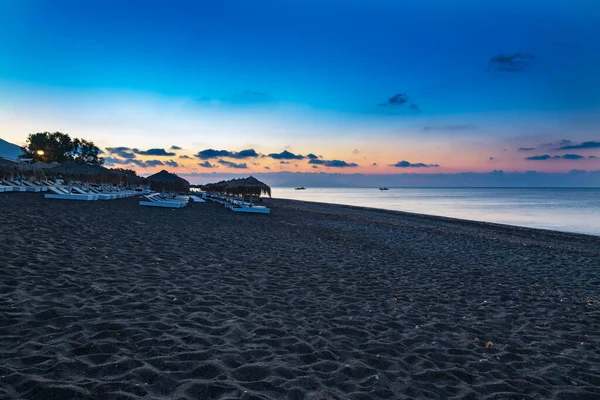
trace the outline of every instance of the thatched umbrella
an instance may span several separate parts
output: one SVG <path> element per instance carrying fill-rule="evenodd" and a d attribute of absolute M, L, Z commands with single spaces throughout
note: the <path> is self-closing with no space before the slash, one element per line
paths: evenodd
<path fill-rule="evenodd" d="M 266 194 L 271 198 L 271 188 L 267 185 L 252 176 L 251 177 L 236 180 L 232 180 L 228 186 L 231 188 L 232 192 L 237 194 L 255 196 L 259 196 L 262 194 Z"/>
<path fill-rule="evenodd" d="M 13 176 L 16 171 L 18 163 L 14 161 L 4 158 L 0 157 L 0 175 L 3 177 Z"/>
<path fill-rule="evenodd" d="M 223 180 L 216 183 L 209 183 L 201 186 L 201 189 L 206 192 L 211 192 L 226 193 L 227 187 L 227 186 L 230 181 L 227 181 Z"/>
<path fill-rule="evenodd" d="M 49 169 L 48 170 L 49 173 L 55 176 L 61 176 L 71 181 L 74 180 L 83 180 L 88 181 L 92 180 L 96 181 L 100 180 L 118 181 L 118 175 L 107 169 L 101 166 L 82 163 L 77 163 L 73 161 L 67 161 L 62 164 Z"/>
<path fill-rule="evenodd" d="M 169 173 L 169 172 L 165 170 L 161 170 L 161 171 L 146 178 L 150 185 L 151 189 L 155 191 L 166 191 L 187 192 L 189 191 L 190 185 L 188 181 L 184 179 L 173 173 Z"/>

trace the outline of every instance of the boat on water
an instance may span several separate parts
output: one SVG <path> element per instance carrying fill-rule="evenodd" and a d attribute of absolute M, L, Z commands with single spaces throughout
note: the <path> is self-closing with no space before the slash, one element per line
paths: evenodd
<path fill-rule="evenodd" d="M 296 187 L 295 190 L 304 190 L 307 188 L 303 187 Z"/>
<path fill-rule="evenodd" d="M 387 187 L 380 187 L 379 189 L 380 191 L 389 190 Z"/>

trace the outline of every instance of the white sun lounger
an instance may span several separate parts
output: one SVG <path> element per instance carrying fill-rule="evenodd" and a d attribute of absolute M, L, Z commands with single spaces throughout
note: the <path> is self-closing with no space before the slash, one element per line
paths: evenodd
<path fill-rule="evenodd" d="M 24 186 L 19 185 L 3 180 L 1 181 L 0 181 L 5 187 L 9 187 L 13 188 L 10 190 L 13 192 L 26 192 L 26 187 Z"/>
<path fill-rule="evenodd" d="M 78 187 L 73 187 L 72 189 L 78 194 L 85 195 L 89 195 L 98 196 L 99 201 L 100 200 L 110 200 L 115 199 L 118 197 L 117 196 L 113 194 L 103 193 L 89 193 L 83 190 L 82 188 Z"/>
<path fill-rule="evenodd" d="M 47 191 L 47 188 L 45 187 L 39 186 L 27 181 L 23 181 L 21 182 L 22 186 L 25 186 L 27 192 L 36 192 Z"/>
<path fill-rule="evenodd" d="M 49 191 L 53 193 L 46 193 L 43 197 L 50 199 L 75 200 L 79 200 L 88 201 L 98 200 L 98 196 L 94 195 L 86 194 L 87 195 L 79 194 L 75 194 L 69 193 L 65 190 L 57 187 L 49 187 Z"/>
<path fill-rule="evenodd" d="M 266 214 L 270 214 L 270 209 L 264 206 L 255 206 L 257 205 L 249 206 L 241 206 L 237 205 L 239 206 L 233 206 L 231 209 L 235 212 L 253 213 Z"/>
<path fill-rule="evenodd" d="M 188 196 L 191 198 L 194 203 L 205 203 L 206 201 L 200 197 L 193 195 Z"/>
<path fill-rule="evenodd" d="M 145 200 L 139 200 L 139 205 L 146 206 L 162 207 L 175 208 L 183 208 L 188 204 L 181 201 L 174 201 L 160 200 L 154 195 L 149 195 L 141 197 Z"/>

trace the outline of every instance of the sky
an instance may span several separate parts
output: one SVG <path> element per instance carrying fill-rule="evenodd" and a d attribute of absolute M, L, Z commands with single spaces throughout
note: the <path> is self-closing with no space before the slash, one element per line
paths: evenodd
<path fill-rule="evenodd" d="M 103 151 L 107 166 L 126 167 L 145 175 L 164 169 L 194 178 L 212 172 L 242 174 L 278 172 L 305 172 L 341 174 L 443 174 L 488 173 L 492 171 L 562 173 L 600 170 L 600 53 L 598 49 L 600 6 L 597 0 L 498 1 L 462 0 L 311 0 L 134 1 L 0 0 L 0 138 L 21 145 L 31 132 L 59 131 L 95 142 Z"/>

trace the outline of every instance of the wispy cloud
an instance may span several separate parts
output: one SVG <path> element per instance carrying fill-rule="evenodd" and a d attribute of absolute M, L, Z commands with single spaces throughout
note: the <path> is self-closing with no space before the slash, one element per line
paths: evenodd
<path fill-rule="evenodd" d="M 246 149 L 238 152 L 223 150 L 207 149 L 199 152 L 194 156 L 196 157 L 205 160 L 222 157 L 225 157 L 237 159 L 256 158 L 260 155 L 253 149 Z"/>
<path fill-rule="evenodd" d="M 248 168 L 246 163 L 236 163 L 229 161 L 220 159 L 219 161 L 218 159 L 218 163 L 223 165 L 229 168 L 238 169 L 246 169 Z"/>
<path fill-rule="evenodd" d="M 206 161 L 202 163 L 198 163 L 199 166 L 205 168 L 212 168 L 216 167 L 209 162 L 210 161 Z"/>
<path fill-rule="evenodd" d="M 184 159 L 191 159 L 193 158 L 187 155 L 181 155 L 177 158 Z"/>
<path fill-rule="evenodd" d="M 353 154 L 359 154 L 360 152 L 360 150 L 356 148 L 356 149 L 353 150 Z"/>
<path fill-rule="evenodd" d="M 407 161 L 403 160 L 391 165 L 391 166 L 399 168 L 430 168 L 439 167 L 439 164 L 435 164 L 415 163 L 411 163 Z"/>
<path fill-rule="evenodd" d="M 136 154 L 150 156 L 175 156 L 175 152 L 167 152 L 165 149 L 161 148 L 154 148 L 147 150 L 141 150 L 134 148 L 133 151 Z"/>
<path fill-rule="evenodd" d="M 458 124 L 460 125 L 449 125 L 431 126 L 427 126 L 423 127 L 423 130 L 428 131 L 456 131 L 473 130 L 477 129 L 475 125 L 467 124 L 461 124 L 463 125 Z"/>
<path fill-rule="evenodd" d="M 174 145 L 170 147 L 170 150 L 181 150 L 182 148 L 178 146 Z"/>
<path fill-rule="evenodd" d="M 345 168 L 349 167 L 351 168 L 358 167 L 358 164 L 354 163 L 349 163 L 345 161 L 341 160 L 329 160 L 315 159 L 311 159 L 308 164 L 312 164 L 321 165 L 326 167 Z"/>
<path fill-rule="evenodd" d="M 526 159 L 524 160 L 533 161 L 558 160 L 560 159 L 575 160 L 580 160 L 585 158 L 584 156 L 576 154 L 554 155 L 554 156 L 546 154 L 542 155 L 538 155 L 524 158 Z"/>
<path fill-rule="evenodd" d="M 160 160 L 155 159 L 153 160 L 147 160 L 143 162 L 147 165 L 146 166 L 152 167 L 156 166 L 165 165 L 165 163 L 164 162 Z"/>
<path fill-rule="evenodd" d="M 280 153 L 274 153 L 268 154 L 268 157 L 280 160 L 280 159 L 289 160 L 293 159 L 300 160 L 304 159 L 305 157 L 299 154 L 294 154 L 286 150 L 285 150 Z"/>
<path fill-rule="evenodd" d="M 165 165 L 172 167 L 178 167 L 179 165 L 176 161 L 172 160 L 168 160 L 170 161 L 164 161 Z"/>
<path fill-rule="evenodd" d="M 534 150 L 536 148 L 530 147 L 522 147 L 518 148 L 518 151 L 521 152 L 525 152 Z"/>
<path fill-rule="evenodd" d="M 130 164 L 131 162 L 131 160 L 127 159 L 120 159 L 112 157 L 106 157 L 104 158 L 105 162 L 105 165 L 108 166 L 119 165 L 123 165 Z"/>
<path fill-rule="evenodd" d="M 586 141 L 588 142 L 584 142 L 577 144 L 572 145 L 568 144 L 562 146 L 556 149 L 557 150 L 579 149 L 591 149 L 600 148 L 600 141 Z"/>
<path fill-rule="evenodd" d="M 136 158 L 135 154 L 132 153 L 130 148 L 126 147 L 108 147 L 105 149 L 109 154 L 114 155 L 116 155 L 122 158 L 131 159 Z"/>
<path fill-rule="evenodd" d="M 398 108 L 406 106 L 410 109 L 414 111 L 420 111 L 419 106 L 411 102 L 407 94 L 405 93 L 399 93 L 389 98 L 385 103 L 379 103 L 378 106 L 383 107 L 394 107 Z"/>
<path fill-rule="evenodd" d="M 516 53 L 512 55 L 498 55 L 493 57 L 489 60 L 487 70 L 490 71 L 513 72 L 521 72 L 527 70 L 530 66 L 533 60 L 535 60 L 535 56 L 525 53 Z"/>

